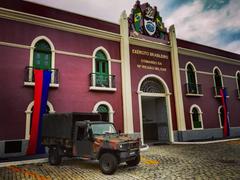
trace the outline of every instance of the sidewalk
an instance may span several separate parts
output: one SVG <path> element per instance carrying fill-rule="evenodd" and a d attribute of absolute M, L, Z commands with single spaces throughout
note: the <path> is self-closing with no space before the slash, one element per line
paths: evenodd
<path fill-rule="evenodd" d="M 0 167 L 2 167 L 14 165 L 18 165 L 27 164 L 36 163 L 47 162 L 48 160 L 48 155 L 46 154 L 36 154 L 38 155 L 24 156 L 18 157 L 14 157 L 0 158 Z"/>

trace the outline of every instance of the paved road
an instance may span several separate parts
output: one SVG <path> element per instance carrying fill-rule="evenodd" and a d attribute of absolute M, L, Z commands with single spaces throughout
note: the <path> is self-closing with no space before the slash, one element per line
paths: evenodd
<path fill-rule="evenodd" d="M 94 161 L 69 160 L 65 161 L 59 166 L 51 166 L 47 163 L 5 167 L 0 169 L 0 179 L 7 180 L 30 180 L 28 179 L 36 180 L 65 180 L 86 179 L 101 180 L 107 179 L 112 180 L 117 179 L 121 180 L 150 179 L 208 179 L 240 179 L 240 141 L 231 141 L 229 142 L 199 145 L 168 145 L 152 146 L 146 151 L 142 153 L 141 163 L 138 167 L 130 168 L 123 164 L 121 164 L 118 170 L 114 175 L 108 176 L 101 173 L 98 167 L 98 163 Z"/>

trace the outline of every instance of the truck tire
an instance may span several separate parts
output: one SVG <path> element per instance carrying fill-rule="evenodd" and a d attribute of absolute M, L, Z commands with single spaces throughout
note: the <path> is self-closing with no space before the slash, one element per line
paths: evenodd
<path fill-rule="evenodd" d="M 128 166 L 137 166 L 140 162 L 140 158 L 141 160 L 139 153 L 133 160 L 127 161 L 126 162 Z"/>
<path fill-rule="evenodd" d="M 117 170 L 118 166 L 118 161 L 115 155 L 111 153 L 105 153 L 101 155 L 99 162 L 100 168 L 103 174 L 111 175 L 112 174 Z"/>
<path fill-rule="evenodd" d="M 60 164 L 62 159 L 60 155 L 59 156 L 59 152 L 58 148 L 54 147 L 51 147 L 49 150 L 49 156 L 48 160 L 49 158 L 49 163 L 52 165 L 59 165 Z"/>

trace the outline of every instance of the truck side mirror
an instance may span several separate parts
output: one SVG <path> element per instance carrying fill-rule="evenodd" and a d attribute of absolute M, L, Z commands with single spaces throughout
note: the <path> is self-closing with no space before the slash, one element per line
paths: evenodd
<path fill-rule="evenodd" d="M 92 129 L 88 129 L 88 139 L 91 141 L 95 140 L 94 139 Z"/>

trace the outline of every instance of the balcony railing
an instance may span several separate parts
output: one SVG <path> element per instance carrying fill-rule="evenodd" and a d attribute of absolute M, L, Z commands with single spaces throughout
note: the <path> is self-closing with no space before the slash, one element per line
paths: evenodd
<path fill-rule="evenodd" d="M 226 91 L 227 96 L 228 96 L 227 89 L 227 88 L 219 86 L 214 86 L 213 89 L 214 95 L 217 96 L 221 96 L 220 91 L 220 89 L 225 89 Z"/>
<path fill-rule="evenodd" d="M 115 88 L 115 75 L 108 75 L 93 73 L 92 73 L 89 75 L 90 79 L 90 86 L 92 87 L 96 87 L 111 88 Z"/>
<path fill-rule="evenodd" d="M 202 94 L 202 86 L 200 84 L 186 83 L 185 85 L 186 89 L 186 93 L 189 94 L 196 94 L 197 95 Z"/>
<path fill-rule="evenodd" d="M 35 82 L 34 75 L 34 67 L 28 66 L 25 67 L 24 78 L 24 82 L 27 83 L 33 83 Z M 59 84 L 59 73 L 58 69 L 49 69 L 50 72 L 51 70 L 51 79 L 50 84 Z"/>

